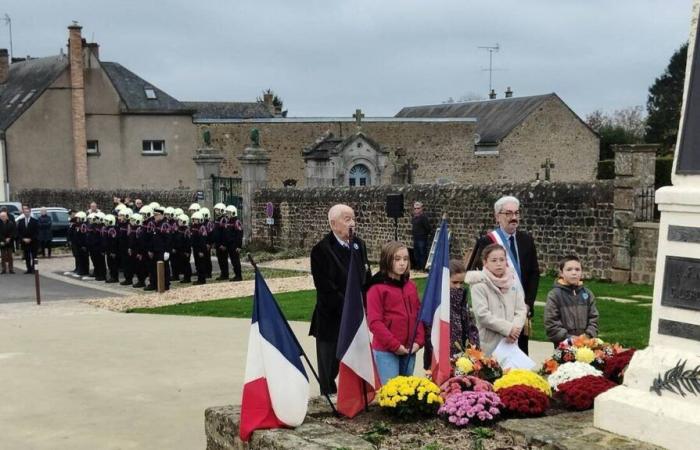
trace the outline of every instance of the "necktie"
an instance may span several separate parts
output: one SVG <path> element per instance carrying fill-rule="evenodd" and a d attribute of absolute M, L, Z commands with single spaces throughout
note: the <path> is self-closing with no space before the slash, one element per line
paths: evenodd
<path fill-rule="evenodd" d="M 514 236 L 510 236 L 509 239 L 509 244 L 512 257 L 515 264 L 519 264 L 517 251 L 516 249 Z"/>

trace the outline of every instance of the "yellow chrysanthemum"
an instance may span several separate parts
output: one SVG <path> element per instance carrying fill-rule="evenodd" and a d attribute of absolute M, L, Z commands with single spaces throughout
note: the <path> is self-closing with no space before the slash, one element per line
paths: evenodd
<path fill-rule="evenodd" d="M 586 347 L 581 347 L 576 349 L 576 360 L 580 362 L 587 363 L 589 364 L 594 361 L 595 357 L 595 353 L 590 348 Z"/>
<path fill-rule="evenodd" d="M 494 382 L 494 390 L 497 391 L 501 389 L 517 385 L 526 385 L 537 389 L 549 396 L 551 396 L 551 388 L 545 379 L 532 371 L 523 369 L 512 369 L 505 374 L 505 375 Z"/>
<path fill-rule="evenodd" d="M 470 373 L 473 369 L 473 365 L 471 361 L 467 358 L 463 357 L 461 357 L 457 359 L 456 363 L 456 367 L 462 372 L 466 374 Z"/>

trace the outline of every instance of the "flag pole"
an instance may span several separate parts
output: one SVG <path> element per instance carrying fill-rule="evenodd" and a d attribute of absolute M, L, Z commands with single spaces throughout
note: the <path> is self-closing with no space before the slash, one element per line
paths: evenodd
<path fill-rule="evenodd" d="M 293 331 L 276 300 L 273 295 L 273 300 L 278 311 L 283 319 L 285 324 L 297 347 L 301 355 L 302 355 L 320 387 L 320 378 L 317 373 L 304 350 Z M 336 409 L 328 394 L 324 392 L 324 395 L 328 402 L 334 415 L 339 418 L 339 414 Z M 247 252 L 247 256 L 256 273 L 260 272 L 259 271 L 258 267 L 251 254 Z"/>
<path fill-rule="evenodd" d="M 360 378 L 360 382 L 363 390 L 363 396 L 365 411 L 368 412 L 369 410 L 369 405 L 367 389 L 367 384 L 364 379 Z M 354 237 L 354 231 L 352 227 L 349 228 L 348 244 L 352 252 L 353 241 Z M 363 310 L 363 314 L 365 313 Z"/>

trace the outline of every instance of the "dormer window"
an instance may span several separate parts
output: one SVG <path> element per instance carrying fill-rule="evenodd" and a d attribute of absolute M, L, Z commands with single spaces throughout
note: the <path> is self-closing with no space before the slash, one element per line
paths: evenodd
<path fill-rule="evenodd" d="M 147 99 L 157 99 L 156 93 L 154 89 L 152 88 L 146 87 L 145 89 L 144 87 L 144 92 Z"/>

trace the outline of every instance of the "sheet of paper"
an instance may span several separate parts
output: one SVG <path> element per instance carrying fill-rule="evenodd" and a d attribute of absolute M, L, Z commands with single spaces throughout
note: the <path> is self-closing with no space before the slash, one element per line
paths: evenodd
<path fill-rule="evenodd" d="M 514 368 L 532 370 L 538 365 L 518 347 L 517 342 L 513 343 L 508 343 L 504 337 L 493 352 L 492 355 L 499 363 L 503 369 Z"/>

